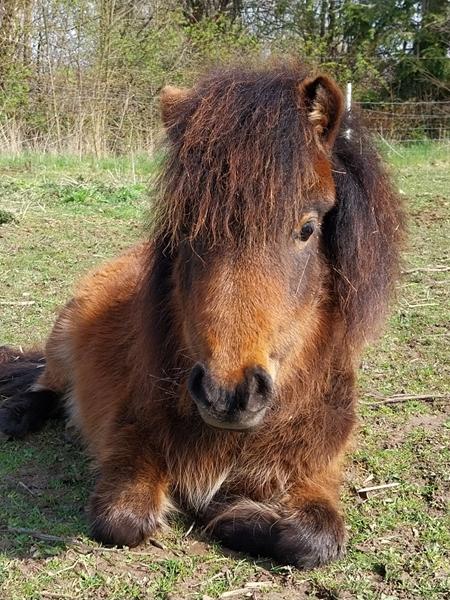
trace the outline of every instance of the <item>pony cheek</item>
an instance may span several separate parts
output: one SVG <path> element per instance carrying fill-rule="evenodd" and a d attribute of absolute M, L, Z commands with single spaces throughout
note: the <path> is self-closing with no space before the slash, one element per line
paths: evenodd
<path fill-rule="evenodd" d="M 207 335 L 209 331 L 207 325 L 199 316 L 200 314 L 199 307 L 195 304 L 185 303 L 180 311 L 182 324 L 181 328 L 184 347 L 183 354 L 187 358 L 193 363 L 198 362 L 208 362 L 211 356 L 213 347 L 213 343 L 211 339 L 211 335 Z"/>
<path fill-rule="evenodd" d="M 180 327 L 182 335 L 183 344 L 184 350 L 183 354 L 194 362 L 201 360 L 200 351 L 201 343 L 191 319 L 187 316 L 191 313 L 186 309 L 185 314 L 180 314 L 181 327 Z"/>
<path fill-rule="evenodd" d="M 178 287 L 175 297 L 175 302 L 178 327 L 183 344 L 183 355 L 194 362 L 204 359 L 202 350 L 203 344 L 200 328 L 197 317 L 200 309 L 200 298 L 198 293 L 192 283 L 191 275 L 189 278 L 189 286 L 182 285 Z"/>
<path fill-rule="evenodd" d="M 274 384 L 278 384 L 278 377 L 281 365 L 281 360 L 282 360 L 279 356 L 275 356 L 272 354 L 269 358 L 267 365 L 267 371 L 271 377 Z"/>
<path fill-rule="evenodd" d="M 312 306 L 304 296 L 295 299 L 287 310 L 279 331 L 273 342 L 274 351 L 270 355 L 270 361 L 276 371 L 276 380 L 277 386 L 282 386 L 291 378 L 293 369 L 302 370 L 302 365 L 308 363 L 308 356 L 312 350 L 311 345 L 320 329 L 321 321 L 318 307 Z"/>

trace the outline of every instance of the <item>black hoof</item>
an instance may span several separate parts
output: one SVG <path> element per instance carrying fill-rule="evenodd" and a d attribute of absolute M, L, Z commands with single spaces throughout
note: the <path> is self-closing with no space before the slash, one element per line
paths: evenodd
<path fill-rule="evenodd" d="M 277 538 L 274 548 L 274 556 L 280 563 L 293 565 L 302 570 L 310 570 L 327 564 L 343 556 L 345 549 L 345 529 L 342 517 L 324 504 L 309 504 L 303 508 L 295 518 L 282 519 L 276 524 Z"/>
<path fill-rule="evenodd" d="M 343 555 L 345 544 L 345 530 L 343 520 L 335 510 L 324 504 L 312 503 L 303 507 L 290 517 L 275 517 L 270 512 L 250 515 L 245 518 L 239 517 L 231 511 L 222 518 L 217 519 L 212 528 L 213 536 L 229 548 L 256 556 L 264 556 L 269 557 L 284 565 L 292 565 L 302 570 L 308 570 L 325 565 Z"/>
<path fill-rule="evenodd" d="M 92 497 L 89 511 L 91 537 L 96 541 L 104 545 L 121 547 L 125 546 L 134 547 L 140 544 L 153 533 L 157 527 L 157 521 L 151 514 L 144 517 L 138 515 L 130 508 L 126 506 L 121 508 L 115 507 L 110 507 L 102 510 L 97 504 L 96 498 Z"/>
<path fill-rule="evenodd" d="M 0 431 L 10 438 L 15 439 L 21 438 L 33 430 L 33 419 L 30 414 L 30 402 L 25 398 L 20 398 L 20 399 L 10 402 L 5 403 L 0 409 Z"/>
<path fill-rule="evenodd" d="M 44 390 L 40 391 L 31 391 L 18 396 L 15 396 L 5 401 L 0 408 L 0 431 L 10 438 L 17 439 L 22 438 L 28 434 L 39 430 L 43 427 L 45 423 L 53 414 L 58 403 L 59 395 L 49 390 Z"/>

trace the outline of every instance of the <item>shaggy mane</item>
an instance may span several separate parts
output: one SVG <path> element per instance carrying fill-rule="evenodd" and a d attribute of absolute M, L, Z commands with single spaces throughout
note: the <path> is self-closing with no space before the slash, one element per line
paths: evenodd
<path fill-rule="evenodd" d="M 180 241 L 199 242 L 202 251 L 219 242 L 229 246 L 260 245 L 292 230 L 308 203 L 308 192 L 316 181 L 313 165 L 319 151 L 308 115 L 299 93 L 299 84 L 312 73 L 296 62 L 262 69 L 240 68 L 216 70 L 205 77 L 175 105 L 167 133 L 168 145 L 154 206 L 153 237 L 160 247 L 176 247 Z M 323 251 L 330 265 L 332 294 L 345 323 L 349 339 L 356 349 L 368 339 L 383 319 L 399 270 L 399 254 L 405 231 L 403 208 L 357 111 L 353 110 L 342 121 L 331 155 L 336 192 L 336 205 L 325 217 L 323 224 Z"/>
<path fill-rule="evenodd" d="M 168 239 L 176 243 L 182 239 L 193 241 L 200 238 L 202 243 L 213 244 L 218 242 L 261 243 L 283 230 L 292 228 L 305 202 L 305 194 L 314 182 L 313 159 L 317 150 L 313 142 L 312 127 L 300 98 L 299 85 L 309 72 L 299 64 L 287 64 L 263 69 L 232 68 L 215 70 L 201 80 L 174 108 L 174 117 L 168 128 L 168 147 L 154 209 L 156 216 L 153 237 Z"/>

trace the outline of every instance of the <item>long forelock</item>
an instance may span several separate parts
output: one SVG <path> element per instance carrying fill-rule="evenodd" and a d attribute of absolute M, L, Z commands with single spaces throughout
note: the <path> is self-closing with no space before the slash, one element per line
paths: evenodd
<path fill-rule="evenodd" d="M 214 72 L 200 82 L 178 106 L 177 118 L 168 134 L 168 148 L 160 179 L 159 193 L 155 202 L 155 234 L 176 243 L 182 239 L 193 241 L 201 239 L 203 243 L 214 244 L 220 241 L 235 241 L 241 244 L 266 241 L 295 223 L 304 205 L 305 198 L 315 181 L 313 161 L 315 147 L 307 117 L 298 97 L 298 86 L 307 73 L 297 65 L 261 70 L 228 69 Z"/>

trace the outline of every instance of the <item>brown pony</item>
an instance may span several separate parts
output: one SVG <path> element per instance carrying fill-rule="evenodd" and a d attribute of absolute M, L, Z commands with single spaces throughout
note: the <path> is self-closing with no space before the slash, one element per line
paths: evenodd
<path fill-rule="evenodd" d="M 403 229 L 402 210 L 376 153 L 354 116 L 343 119 L 343 96 L 334 82 L 324 75 L 313 76 L 296 63 L 261 68 L 213 70 L 191 89 L 164 88 L 161 99 L 162 116 L 167 132 L 167 148 L 155 202 L 151 239 L 89 275 L 61 312 L 45 347 L 45 369 L 39 356 L 17 355 L 5 349 L 0 370 L 0 393 L 8 397 L 0 411 L 0 429 L 13 438 L 40 428 L 64 400 L 71 420 L 77 425 L 98 468 L 98 478 L 88 506 L 92 536 L 102 543 L 135 546 L 161 526 L 174 507 L 194 512 L 210 533 L 229 547 L 308 569 L 338 558 L 344 549 L 345 531 L 338 500 L 342 458 L 355 422 L 355 369 L 364 343 L 382 318 L 398 269 L 398 255 Z"/>

